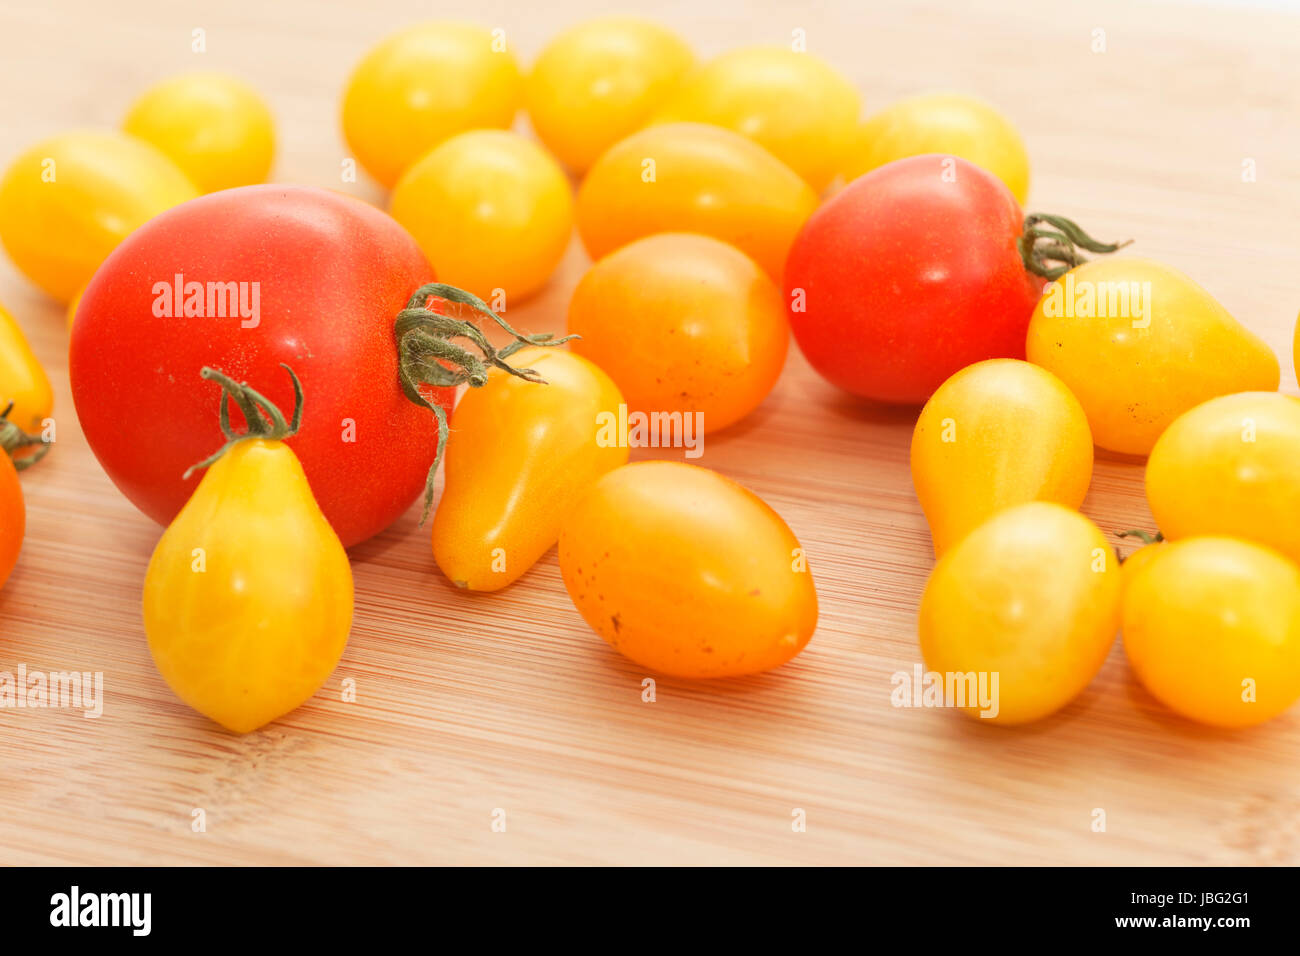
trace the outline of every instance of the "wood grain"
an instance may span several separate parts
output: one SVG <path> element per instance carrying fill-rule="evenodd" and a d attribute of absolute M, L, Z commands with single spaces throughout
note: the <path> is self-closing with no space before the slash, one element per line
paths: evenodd
<path fill-rule="evenodd" d="M 24 479 L 30 528 L 19 568 L 0 596 L 0 669 L 104 671 L 106 703 L 97 721 L 70 710 L 0 710 L 0 863 L 368 863 L 1300 863 L 1300 710 L 1248 733 L 1209 732 L 1168 716 L 1135 682 L 1118 645 L 1090 690 L 1058 716 L 1020 731 L 991 730 L 946 711 L 894 709 L 889 674 L 918 662 L 914 610 L 931 561 L 926 528 L 910 487 L 906 451 L 914 412 L 864 407 L 823 384 L 796 354 L 760 412 L 707 444 L 703 463 L 746 483 L 779 510 L 808 549 L 822 602 L 821 626 L 807 651 L 784 669 L 758 678 L 699 684 L 660 678 L 655 703 L 641 702 L 642 672 L 590 633 L 565 597 L 552 553 L 508 591 L 488 597 L 459 594 L 438 575 L 414 512 L 353 552 L 358 605 L 351 642 L 338 671 L 310 703 L 265 731 L 237 739 L 177 703 L 150 664 L 138 607 L 143 570 L 160 530 L 116 492 L 81 439 L 68 391 L 63 312 L 0 262 L 0 298 L 19 318 L 57 385 L 58 448 Z M 1098 235 L 1137 236 L 1136 250 L 1188 271 L 1286 358 L 1283 390 L 1296 391 L 1289 355 L 1297 304 L 1295 227 L 1300 184 L 1300 20 L 1283 13 L 1111 2 L 1065 5 L 984 0 L 974 4 L 659 0 L 645 10 L 682 30 L 706 57 L 736 44 L 788 41 L 793 28 L 860 85 L 868 108 L 933 87 L 976 91 L 999 103 L 1025 132 L 1035 170 L 1031 205 L 1073 215 Z M 599 0 L 564 0 L 560 7 L 498 2 L 54 2 L 4 0 L 0 5 L 0 164 L 40 137 L 70 126 L 116 124 L 134 94 L 159 77 L 195 67 L 236 71 L 265 91 L 279 118 L 282 143 L 275 179 L 339 187 L 338 99 L 345 75 L 371 41 L 432 13 L 498 25 L 527 60 L 558 26 L 602 11 Z M 1084 511 L 1109 529 L 1149 525 L 1138 462 L 1102 456 Z M 586 260 L 577 242 L 546 293 L 511 315 L 524 328 L 556 329 Z M 207 30 L 208 53 L 190 53 L 190 31 Z M 1106 809 L 1107 833 L 1091 832 L 1092 808 Z M 1095 28 L 1106 30 L 1107 53 L 1090 52 Z M 807 811 L 807 832 L 791 832 L 793 809 Z M 206 810 L 207 832 L 191 831 L 192 809 Z M 1258 182 L 1241 182 L 1245 158 L 1256 160 Z M 507 832 L 491 831 L 493 809 L 506 810 Z M 356 680 L 356 702 L 340 700 L 343 679 Z M 346 186 L 379 202 L 377 189 Z"/>

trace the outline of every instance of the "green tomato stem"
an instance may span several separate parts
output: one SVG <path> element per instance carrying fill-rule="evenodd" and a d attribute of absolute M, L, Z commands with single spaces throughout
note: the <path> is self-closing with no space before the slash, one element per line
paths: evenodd
<path fill-rule="evenodd" d="M 1103 254 L 1112 253 L 1130 244 L 1132 240 L 1113 243 L 1103 243 L 1093 238 L 1074 222 L 1064 217 L 1051 214 L 1034 213 L 1026 216 L 1022 235 L 1017 240 L 1017 248 L 1027 271 L 1053 281 L 1087 260 L 1079 250 Z M 1043 223 L 1052 228 L 1043 227 Z"/>
<path fill-rule="evenodd" d="M 0 450 L 12 457 L 15 470 L 21 471 L 36 463 L 49 452 L 51 444 L 43 438 L 26 433 L 16 424 L 7 420 L 15 404 L 11 400 L 0 415 Z M 38 445 L 42 447 L 34 454 L 20 458 L 13 457 L 19 449 Z"/>
<path fill-rule="evenodd" d="M 223 446 L 207 458 L 186 470 L 182 478 L 187 480 L 194 471 L 211 466 L 236 443 L 253 437 L 273 441 L 282 441 L 296 434 L 301 427 L 304 397 L 300 381 L 289 365 L 281 363 L 292 379 L 295 398 L 292 421 L 287 421 L 278 406 L 245 383 L 237 382 L 221 371 L 206 366 L 199 372 L 203 379 L 217 382 L 222 388 L 219 410 L 220 427 L 227 440 Z M 246 433 L 236 433 L 230 423 L 229 402 L 234 402 L 240 409 L 247 424 Z"/>

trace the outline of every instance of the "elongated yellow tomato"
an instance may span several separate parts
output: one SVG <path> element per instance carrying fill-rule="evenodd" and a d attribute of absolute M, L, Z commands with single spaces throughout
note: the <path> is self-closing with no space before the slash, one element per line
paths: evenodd
<path fill-rule="evenodd" d="M 861 105 L 855 86 L 823 60 L 811 54 L 771 45 L 733 50 L 721 55 L 686 78 L 657 113 L 654 122 L 702 122 L 728 128 L 763 146 L 820 192 L 837 173 L 855 130 Z"/>
<path fill-rule="evenodd" d="M 143 595 L 144 622 L 150 650 L 160 674 L 183 702 L 235 733 L 248 733 L 291 711 L 310 698 L 333 671 L 345 648 L 353 612 L 353 582 L 346 552 L 315 501 L 302 468 L 292 450 L 279 439 L 291 436 L 282 417 L 268 424 L 255 415 L 251 419 L 267 432 L 234 439 L 206 472 L 192 496 L 160 539 L 148 566 Z M 261 396 L 205 368 L 205 377 L 218 379 L 231 395 L 254 401 L 262 413 L 271 407 Z"/>
<path fill-rule="evenodd" d="M 0 411 L 13 403 L 7 419 L 23 431 L 38 431 L 51 412 L 53 403 L 53 393 L 49 380 L 12 315 L 0 305 Z"/>
<path fill-rule="evenodd" d="M 689 47 L 676 33 L 655 23 L 632 17 L 606 17 L 584 22 L 557 35 L 542 51 L 525 82 L 525 99 L 532 126 L 543 143 L 571 170 L 581 174 L 611 145 L 640 128 L 695 62 Z"/>
<path fill-rule="evenodd" d="M 1230 537 L 1200 536 L 1160 546 L 1156 555 L 1140 569 L 1126 589 L 1123 605 L 1124 648 L 1136 674 L 1152 695 L 1178 714 L 1206 724 L 1234 728 L 1259 724 L 1287 710 L 1300 696 L 1300 567 L 1272 549 Z"/>
<path fill-rule="evenodd" d="M 1027 357 L 1060 377 L 1084 405 L 1096 445 L 1113 451 L 1146 456 L 1166 427 L 1183 412 L 1211 398 L 1239 391 L 1278 389 L 1280 366 L 1269 346 L 1235 320 L 1213 297 L 1182 273 L 1150 260 L 1118 258 L 1086 262 L 1050 284 L 1033 312 L 1027 336 Z"/>
<path fill-rule="evenodd" d="M 413 235 L 443 282 L 463 288 L 500 309 L 523 299 L 540 289 L 553 273 L 568 246 L 573 226 L 573 204 L 570 183 L 558 164 L 537 145 L 510 131 L 476 130 L 454 136 L 429 152 L 404 174 L 393 190 L 389 213 Z"/>
<path fill-rule="evenodd" d="M 133 104 L 122 125 L 125 131 L 149 142 L 168 155 L 203 193 L 264 182 L 269 174 L 275 151 L 274 121 L 269 109 L 255 89 L 237 78 L 224 74 L 203 72 L 178 75 L 152 86 Z"/>
<path fill-rule="evenodd" d="M 631 660 L 652 670 L 680 677 L 707 678 L 753 674 L 779 666 L 798 654 L 811 638 L 817 623 L 817 596 L 802 547 L 782 519 L 756 495 L 713 471 L 678 462 L 648 461 L 622 467 L 601 479 L 566 519 L 560 535 L 559 562 L 566 589 L 583 618 L 603 638 Z"/>
<path fill-rule="evenodd" d="M 802 178 L 761 147 L 742 136 L 718 127 L 687 122 L 651 127 L 625 138 L 606 152 L 592 167 L 578 191 L 577 226 L 588 252 L 595 260 L 640 237 L 661 232 L 694 232 L 708 235 L 741 248 L 779 283 L 787 251 L 804 222 L 817 206 L 817 196 Z"/>
<path fill-rule="evenodd" d="M 662 233 L 631 242 L 593 265 L 573 292 L 568 315 L 568 331 L 581 336 L 570 346 L 609 373 L 624 394 L 631 412 L 700 415 L 703 429 L 721 430 L 751 412 L 771 390 L 784 365 L 789 335 L 784 298 L 767 274 L 739 250 L 712 238 L 692 234 Z"/>
<path fill-rule="evenodd" d="M 510 128 L 522 97 L 522 82 L 516 60 L 502 38 L 479 26 L 455 22 L 433 22 L 407 28 L 388 37 L 368 53 L 347 81 L 342 106 L 343 135 L 363 167 L 383 186 L 391 188 L 406 169 L 435 146 L 454 135 L 474 128 Z"/>
<path fill-rule="evenodd" d="M 920 646 L 926 666 L 955 686 L 969 675 L 988 692 L 984 701 L 972 697 L 948 702 L 972 716 L 1003 724 L 1019 724 L 1041 719 L 1066 705 L 1086 687 L 1103 664 L 1117 631 L 1120 607 L 1121 579 L 1118 561 L 1099 530 L 1086 518 L 1060 504 L 1033 502 L 1003 510 L 959 541 L 937 563 L 924 590 L 919 609 Z"/>
<path fill-rule="evenodd" d="M 546 384 L 539 384 L 495 371 L 485 386 L 465 392 L 454 411 L 446 453 L 445 487 L 432 526 L 433 555 L 445 575 L 458 586 L 481 591 L 496 591 L 518 579 L 557 542 L 562 521 L 582 494 L 602 476 L 628 461 L 627 445 L 602 439 L 601 425 L 604 415 L 617 417 L 622 398 L 614 382 L 594 364 L 574 354 L 545 348 L 526 348 L 512 359 L 517 368 L 533 368 Z"/>
<path fill-rule="evenodd" d="M 1030 179 L 1030 165 L 1024 144 L 1014 125 L 993 106 L 978 98 L 958 93 L 936 92 L 911 97 L 895 102 L 871 116 L 858 128 L 846 153 L 843 168 L 845 179 L 850 180 L 897 159 L 924 154 L 945 154 L 959 157 L 984 168 L 1003 181 L 1022 205 L 1026 201 Z"/>
<path fill-rule="evenodd" d="M 1009 506 L 1036 500 L 1052 501 L 1075 509 L 1082 503 L 1091 480 L 1093 445 L 1084 410 L 1065 384 L 1042 368 L 1015 359 L 993 359 L 969 366 L 949 378 L 928 401 L 918 419 L 911 443 L 911 469 L 914 486 L 930 526 L 936 554 L 941 554 L 992 515 Z"/>
<path fill-rule="evenodd" d="M 19 271 L 62 304 L 86 284 L 105 257 L 134 229 L 162 211 L 198 195 L 196 188 L 169 158 L 150 144 L 118 131 L 81 130 L 62 134 L 37 144 L 15 159 L 0 181 L 0 239 Z"/>
<path fill-rule="evenodd" d="M 1248 539 L 1276 549 L 1300 562 L 1300 401 L 1274 392 L 1248 392 L 1211 399 L 1178 417 L 1157 441 L 1146 466 L 1146 490 L 1152 513 L 1162 533 L 1171 540 L 1197 535 L 1226 535 Z"/>

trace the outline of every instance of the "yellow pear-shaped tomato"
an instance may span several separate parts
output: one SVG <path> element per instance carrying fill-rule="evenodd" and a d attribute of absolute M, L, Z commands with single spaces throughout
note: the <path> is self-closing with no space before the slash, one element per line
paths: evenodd
<path fill-rule="evenodd" d="M 656 23 L 632 17 L 615 16 L 590 20 L 564 31 L 549 42 L 536 61 L 525 83 L 525 99 L 531 122 L 539 138 L 558 159 L 576 173 L 583 173 L 609 146 L 640 128 L 693 64 L 694 58 L 688 45 L 674 32 Z"/>
<path fill-rule="evenodd" d="M 632 242 L 594 264 L 573 292 L 568 315 L 568 331 L 579 336 L 570 347 L 605 369 L 619 386 L 632 412 L 699 414 L 702 427 L 711 430 L 723 429 L 752 411 L 770 391 L 784 366 L 789 335 L 784 297 L 767 274 L 739 250 L 712 238 L 695 234 L 661 233 Z"/>
<path fill-rule="evenodd" d="M 1274 392 L 1248 392 L 1211 399 L 1178 417 L 1157 441 L 1146 466 L 1146 489 L 1153 516 L 1165 538 L 1176 539 L 1197 535 L 1226 535 L 1248 539 L 1276 549 L 1300 562 L 1300 401 Z"/>
<path fill-rule="evenodd" d="M 1123 602 L 1123 643 L 1135 673 L 1152 695 L 1178 714 L 1209 725 L 1234 728 L 1258 724 L 1286 711 L 1300 696 L 1300 567 L 1272 549 L 1231 537 L 1199 536 L 1162 545 L 1127 586 Z"/>
<path fill-rule="evenodd" d="M 342 123 L 345 139 L 363 167 L 382 185 L 391 189 L 405 170 L 435 146 L 453 135 L 475 128 L 510 128 L 522 98 L 522 82 L 517 63 L 505 41 L 504 34 L 472 24 L 455 22 L 432 22 L 405 28 L 382 41 L 365 56 L 346 83 L 342 107 Z"/>
<path fill-rule="evenodd" d="M 963 538 L 937 562 L 923 593 L 919 613 L 920 646 L 927 669 L 944 676 L 945 684 L 969 674 L 992 693 L 989 702 L 969 698 L 947 702 L 971 716 L 1005 724 L 1018 724 L 1040 719 L 1063 707 L 1085 688 L 1103 664 L 1116 633 L 1120 612 L 1121 578 L 1118 560 L 1095 525 L 1077 512 L 1055 503 L 1033 502 L 1004 510 Z"/>
<path fill-rule="evenodd" d="M 24 431 L 33 432 L 41 429 L 43 421 L 49 417 L 53 403 L 53 393 L 48 377 L 32 351 L 16 320 L 0 305 L 0 412 L 13 403 L 7 420 Z"/>
<path fill-rule="evenodd" d="M 353 582 L 346 552 L 316 503 L 297 457 L 289 447 L 275 438 L 247 437 L 233 441 L 207 470 L 194 493 L 160 539 L 149 564 L 144 584 L 143 613 L 150 650 L 160 674 L 183 702 L 234 732 L 247 734 L 308 701 L 331 674 L 345 649 L 353 612 Z"/>
<path fill-rule="evenodd" d="M 654 122 L 701 122 L 728 128 L 760 144 L 821 192 L 836 174 L 855 131 L 861 104 L 855 86 L 823 60 L 811 54 L 773 45 L 733 50 L 723 54 L 685 78 L 656 115 Z"/>
<path fill-rule="evenodd" d="M 521 349 L 512 360 L 517 368 L 532 368 L 546 383 L 539 384 L 496 370 L 483 387 L 469 390 L 461 397 L 452 417 L 446 451 L 445 485 L 432 526 L 432 547 L 437 564 L 452 582 L 472 590 L 495 591 L 515 581 L 556 543 L 562 521 L 579 497 L 601 476 L 627 462 L 628 446 L 617 441 L 606 441 L 602 421 L 609 415 L 617 422 L 622 398 L 613 381 L 593 363 L 572 353 L 541 347 Z"/>
<path fill-rule="evenodd" d="M 20 272 L 62 304 L 86 284 L 105 257 L 134 229 L 166 209 L 199 195 L 194 185 L 168 157 L 151 144 L 123 132 L 83 130 L 65 133 L 40 142 L 15 159 L 0 181 L 0 240 Z"/>
<path fill-rule="evenodd" d="M 591 168 L 580 188 L 577 203 L 577 228 L 590 255 L 596 260 L 633 240 L 658 232 L 697 232 L 737 245 L 779 283 L 788 249 L 802 225 L 818 204 L 817 196 L 805 181 L 762 147 L 729 129 L 694 123 L 675 123 L 649 128 L 629 136 L 609 149 Z"/>
<path fill-rule="evenodd" d="M 1027 198 L 1030 175 L 1029 161 L 1023 141 L 1012 123 L 991 105 L 977 98 L 962 94 L 938 92 L 909 97 L 891 104 L 868 118 L 858 129 L 845 157 L 844 176 L 850 180 L 897 159 L 924 154 L 944 154 L 959 157 L 982 167 L 1002 180 L 1022 205 Z"/>
<path fill-rule="evenodd" d="M 274 120 L 267 105 L 255 89 L 233 76 L 218 73 L 198 72 L 174 76 L 150 88 L 133 104 L 122 125 L 125 131 L 155 145 L 172 159 L 203 193 L 264 182 L 272 166 L 275 144 Z"/>
<path fill-rule="evenodd" d="M 463 288 L 482 299 L 496 301 L 504 294 L 507 305 L 517 303 L 544 286 L 568 248 L 573 226 L 573 198 L 569 180 L 554 159 L 533 142 L 513 132 L 501 130 L 473 130 L 450 138 L 429 152 L 404 173 L 391 194 L 390 213 L 415 239 L 444 282 Z"/>
<path fill-rule="evenodd" d="M 1120 257 L 1086 262 L 1050 284 L 1033 312 L 1027 336 L 1027 358 L 1057 374 L 1076 395 L 1086 411 L 1094 439 L 1098 446 L 1121 453 L 1147 455 L 1166 427 L 1183 412 L 1211 398 L 1239 391 L 1277 389 L 1280 379 L 1279 361 L 1266 344 L 1234 319 L 1213 297 L 1183 274 L 1154 261 Z"/>
<path fill-rule="evenodd" d="M 1091 480 L 1093 447 L 1086 417 L 1078 401 L 1058 378 L 1041 368 L 1015 359 L 994 359 L 970 365 L 949 378 L 928 401 L 918 419 L 911 444 L 911 467 L 914 486 L 930 526 L 936 554 L 941 554 L 994 513 L 1010 506 L 1036 500 L 1053 501 L 1075 509 L 1082 503 Z"/>
<path fill-rule="evenodd" d="M 705 678 L 753 674 L 779 666 L 798 654 L 810 639 L 817 625 L 817 596 L 803 549 L 784 521 L 755 494 L 715 472 L 680 462 L 646 461 L 617 469 L 598 482 L 566 519 L 560 536 L 559 563 L 567 591 L 583 618 L 603 638 L 632 661 L 652 670 L 680 677 Z"/>

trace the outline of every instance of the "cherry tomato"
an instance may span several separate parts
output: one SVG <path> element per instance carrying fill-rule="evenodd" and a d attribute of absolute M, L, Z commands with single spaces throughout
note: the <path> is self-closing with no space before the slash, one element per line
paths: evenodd
<path fill-rule="evenodd" d="M 392 188 L 404 171 L 440 142 L 467 130 L 486 127 L 504 129 L 512 125 L 522 97 L 522 82 L 515 58 L 505 45 L 504 36 L 468 23 L 432 22 L 407 28 L 388 37 L 365 56 L 346 84 L 342 107 L 342 127 L 347 142 L 366 171 L 385 187 Z"/>
<path fill-rule="evenodd" d="M 802 178 L 761 147 L 732 131 L 702 124 L 680 123 L 651 127 L 628 137 L 611 148 L 592 166 L 580 188 L 577 203 L 577 227 L 589 254 L 594 260 L 635 239 L 659 232 L 697 232 L 728 242 L 745 252 L 778 281 L 788 248 L 798 230 L 817 205 L 817 196 Z"/>
<path fill-rule="evenodd" d="M 287 408 L 289 384 L 278 366 L 285 361 L 297 370 L 309 397 L 308 421 L 289 443 L 303 464 L 317 501 L 346 547 L 378 533 L 405 511 L 422 490 L 438 443 L 432 415 L 409 400 L 403 390 L 393 322 L 412 294 L 433 277 L 429 265 L 410 236 L 380 210 L 340 193 L 306 187 L 264 185 L 217 192 L 177 207 L 132 234 L 103 265 L 84 293 L 71 336 L 70 373 L 73 396 L 86 439 L 110 478 L 137 507 L 162 524 L 170 523 L 193 489 L 182 473 L 209 451 L 213 394 L 195 383 L 196 370 L 210 364 L 244 381 L 269 382 L 267 396 Z M 431 393 L 449 409 L 451 391 Z"/>
<path fill-rule="evenodd" d="M 1230 535 L 1267 545 L 1300 562 L 1300 400 L 1273 392 L 1249 392 L 1214 398 L 1182 414 L 1162 434 L 1151 451 L 1146 470 L 1146 492 L 1154 518 L 1165 537 L 1175 540 L 1195 535 Z"/>
<path fill-rule="evenodd" d="M 828 200 L 806 223 L 792 247 L 784 274 L 794 336 L 811 365 L 830 382 L 861 397 L 904 404 L 924 402 L 944 380 L 963 367 L 988 358 L 1025 358 L 1025 331 L 1044 282 L 1029 273 L 1016 244 L 1023 231 L 1023 213 L 1001 180 L 963 159 L 931 155 L 896 160 L 862 177 Z"/>
<path fill-rule="evenodd" d="M 585 22 L 560 33 L 543 49 L 525 82 L 525 99 L 531 122 L 540 140 L 572 171 L 583 174 L 609 146 L 640 128 L 690 68 L 695 60 L 688 45 L 675 33 L 655 23 L 631 17 L 606 17 Z"/>
<path fill-rule="evenodd" d="M 734 50 L 723 54 L 686 78 L 654 117 L 656 122 L 701 122 L 726 127 L 759 143 L 820 192 L 836 174 L 854 133 L 860 108 L 859 92 L 839 72 L 814 55 L 780 47 L 761 46 Z"/>
<path fill-rule="evenodd" d="M 1075 509 L 1083 502 L 1092 476 L 1093 445 L 1083 408 L 1061 381 L 1041 368 L 1019 360 L 993 359 L 967 367 L 947 380 L 928 401 L 917 420 L 911 447 L 911 472 L 917 494 L 931 528 L 936 554 L 941 554 L 992 515 L 1006 507 L 1036 500 L 1052 501 Z"/>
<path fill-rule="evenodd" d="M 702 414 L 705 429 L 723 429 L 752 411 L 770 391 L 783 367 L 789 335 L 781 293 L 763 270 L 737 249 L 712 238 L 693 234 L 663 233 L 636 240 L 595 263 L 580 282 L 569 305 L 568 330 L 580 336 L 570 347 L 606 370 L 622 390 L 630 411 Z"/>
<path fill-rule="evenodd" d="M 103 260 L 130 232 L 160 212 L 199 194 L 193 184 L 167 156 L 150 144 L 121 132 L 80 130 L 53 137 L 30 148 L 11 164 L 0 181 L 0 240 L 20 272 L 60 303 L 66 303 L 88 281 Z"/>
<path fill-rule="evenodd" d="M 1141 259 L 1121 258 L 1083 263 L 1052 283 L 1036 306 L 1027 333 L 1027 358 L 1053 372 L 1073 390 L 1086 411 L 1096 444 L 1116 452 L 1146 456 L 1168 424 L 1185 411 L 1215 396 L 1246 390 L 1276 391 L 1280 380 L 1279 362 L 1269 346 L 1235 320 L 1217 301 L 1185 275 L 1159 263 Z"/>
<path fill-rule="evenodd" d="M 1272 549 L 1234 538 L 1203 535 L 1159 546 L 1155 555 L 1139 569 L 1126 589 L 1123 605 L 1124 646 L 1135 673 L 1152 695 L 1177 713 L 1208 725 L 1233 728 L 1258 724 L 1282 713 L 1300 697 L 1300 567 Z"/>
<path fill-rule="evenodd" d="M 25 505 L 21 487 L 15 466 L 8 453 L 0 448 L 0 589 L 6 583 L 17 561 L 25 533 Z"/>
<path fill-rule="evenodd" d="M 0 412 L 13 403 L 7 419 L 22 430 L 31 432 L 40 430 L 45 419 L 50 416 L 53 404 L 53 392 L 47 375 L 33 353 L 16 320 L 0 305 Z"/>
<path fill-rule="evenodd" d="M 231 441 L 203 475 L 189 500 L 159 540 L 148 565 L 143 592 L 143 615 L 150 651 L 161 675 L 184 703 L 236 733 L 248 733 L 298 707 L 317 691 L 337 665 L 346 644 L 353 612 L 353 581 L 346 552 L 313 497 L 301 464 L 282 439 L 293 433 L 282 420 L 253 421 L 250 433 Z M 227 379 L 222 386 L 248 399 L 248 390 Z M 216 432 L 216 409 L 210 409 L 210 435 Z"/>
<path fill-rule="evenodd" d="M 444 280 L 491 302 L 498 311 L 534 293 L 546 283 L 566 251 L 573 227 L 573 203 L 570 182 L 556 162 L 536 145 L 513 132 L 480 129 L 456 135 L 442 143 L 408 169 L 393 189 L 390 214 L 411 233 Z"/>
<path fill-rule="evenodd" d="M 1116 633 L 1120 612 L 1121 578 L 1118 560 L 1099 530 L 1087 518 L 1057 503 L 1032 502 L 1003 510 L 964 537 L 939 559 L 926 585 L 919 608 L 920 644 L 927 669 L 945 675 L 984 674 L 989 691 L 996 675 L 996 698 L 988 709 L 968 700 L 961 709 L 968 715 L 999 724 L 1021 724 L 1043 718 L 1065 706 L 1087 686 L 1103 664 Z"/>
<path fill-rule="evenodd" d="M 989 104 L 975 97 L 953 93 L 928 93 L 900 100 L 877 112 L 861 125 L 845 155 L 844 174 L 850 180 L 897 159 L 924 154 L 941 154 L 959 157 L 985 169 L 1000 178 L 1020 204 L 1027 199 L 1030 177 L 1029 161 L 1022 138 L 1009 120 Z"/>
<path fill-rule="evenodd" d="M 565 586 L 583 618 L 604 639 L 630 659 L 649 669 L 680 677 L 703 678 L 753 674 L 779 666 L 797 655 L 811 638 L 817 623 L 817 596 L 802 548 L 783 520 L 755 494 L 713 471 L 678 462 L 646 461 L 621 467 L 600 479 L 569 516 L 560 530 L 559 559 Z"/>
<path fill-rule="evenodd" d="M 257 91 L 234 77 L 218 73 L 192 73 L 173 77 L 150 88 L 132 106 L 123 123 L 124 131 L 151 143 L 167 154 L 203 193 L 264 182 L 270 172 L 275 148 L 274 119 Z"/>
<path fill-rule="evenodd" d="M 432 548 L 439 567 L 455 584 L 472 590 L 495 591 L 517 580 L 556 543 L 562 522 L 577 501 L 598 478 L 627 462 L 628 448 L 614 443 L 602 443 L 597 425 L 601 415 L 617 416 L 622 397 L 612 380 L 590 361 L 565 351 L 526 348 L 515 357 L 518 365 L 535 370 L 546 382 L 540 385 L 500 372 L 494 373 L 484 387 L 465 392 L 451 420 L 452 434 L 447 446 L 445 487 L 432 526 Z"/>

